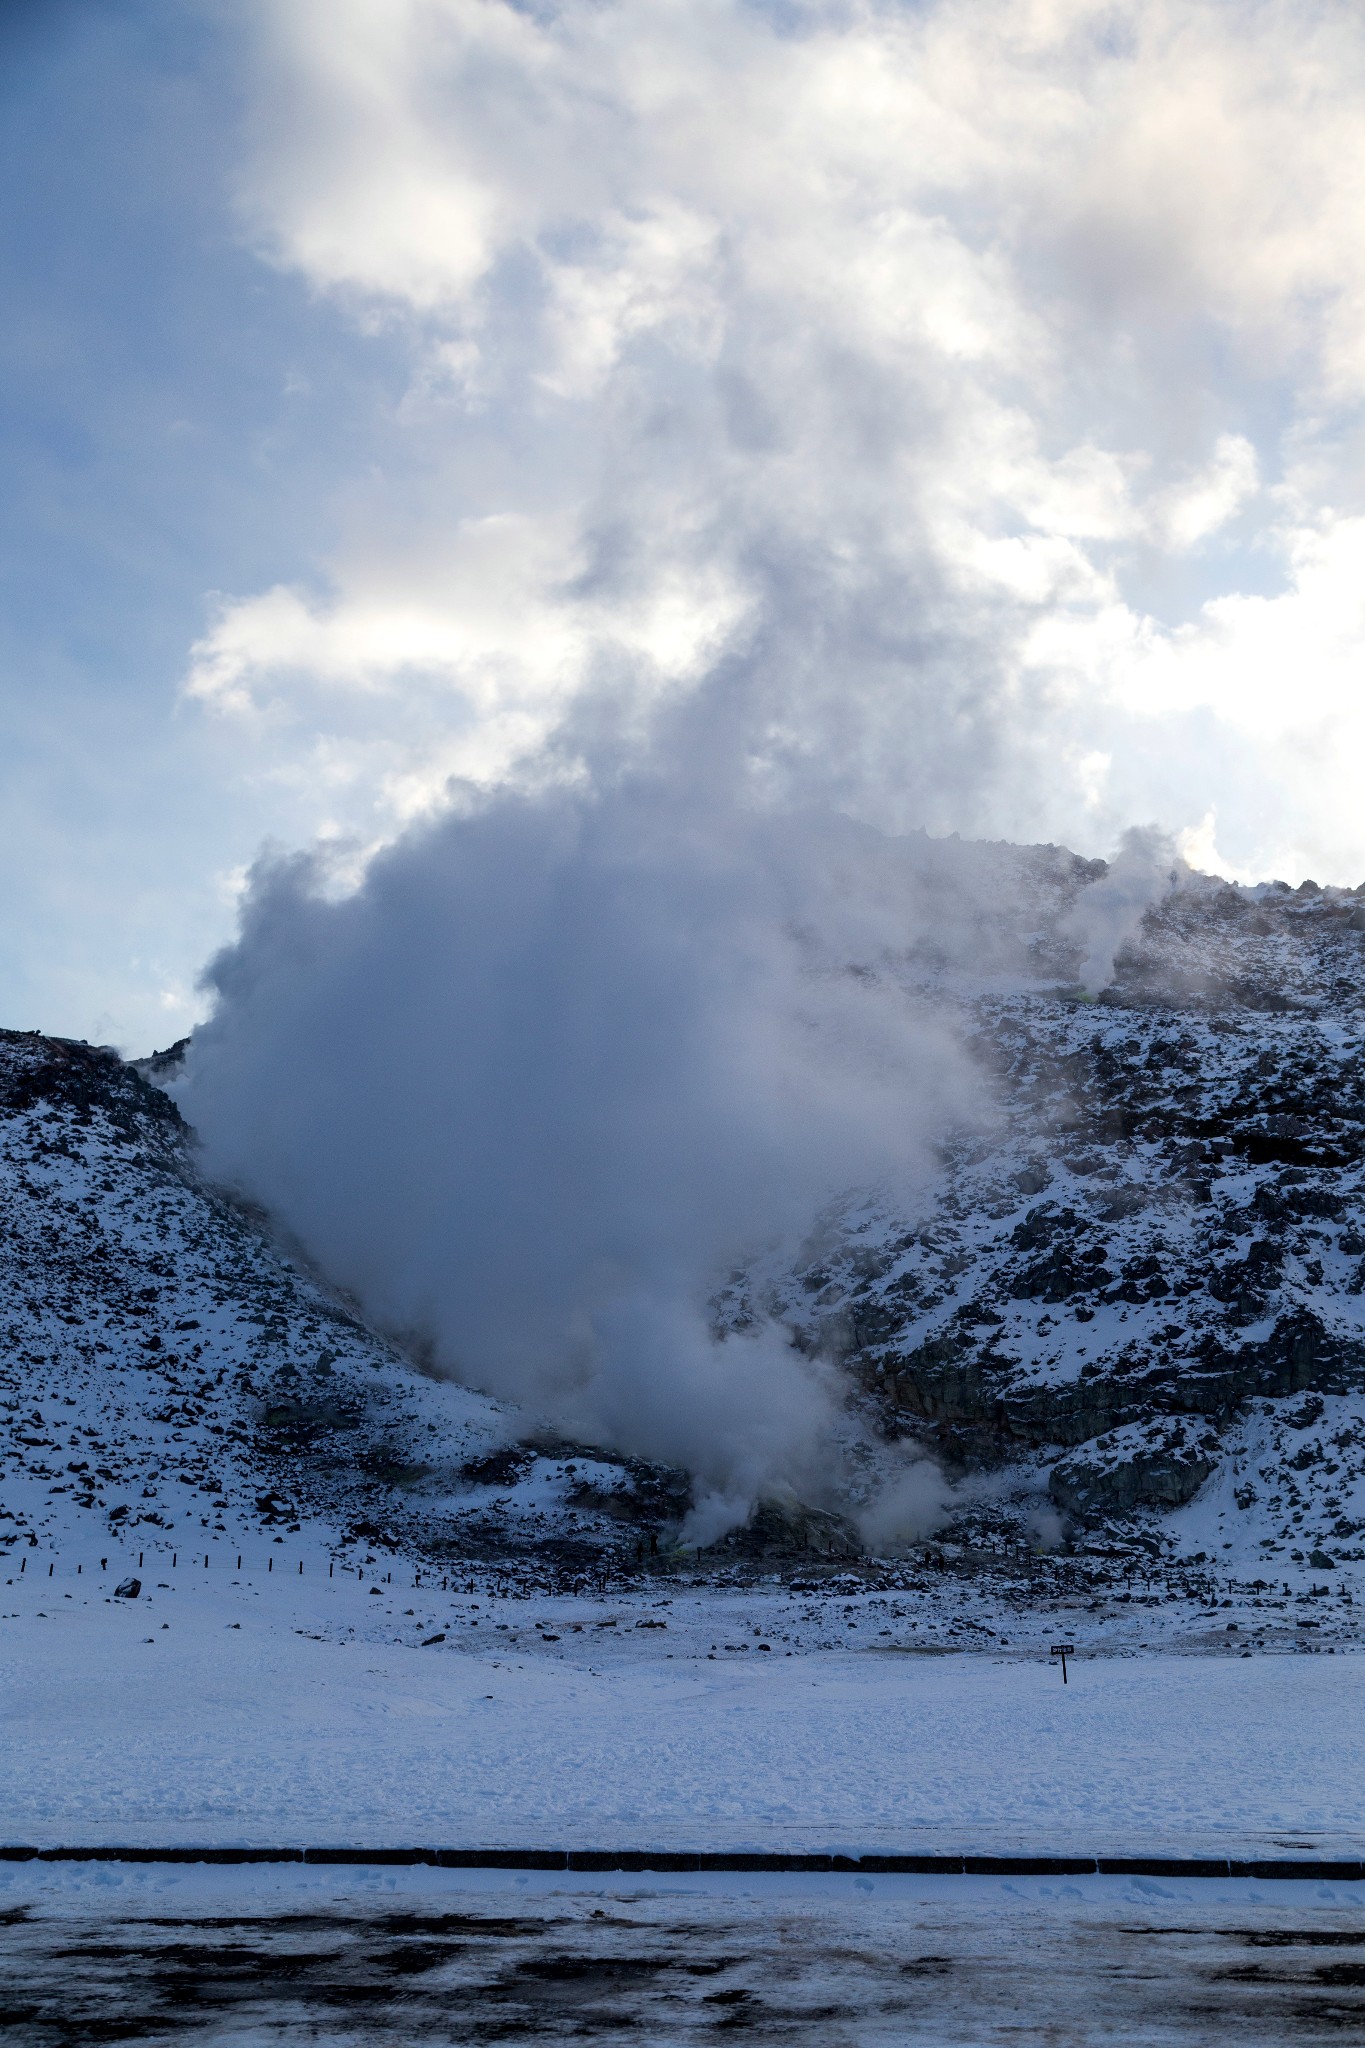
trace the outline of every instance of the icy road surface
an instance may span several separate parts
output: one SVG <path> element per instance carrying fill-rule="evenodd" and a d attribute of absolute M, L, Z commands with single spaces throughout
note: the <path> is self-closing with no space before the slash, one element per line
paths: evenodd
<path fill-rule="evenodd" d="M 126 2038 L 156 2048 L 182 2042 L 356 2048 L 368 2043 L 675 2042 L 743 2033 L 748 2040 L 854 2048 L 875 2044 L 1217 2044 L 1339 2043 L 1365 2036 L 1365 1902 L 1354 1885 L 880 1878 L 571 1880 L 490 1873 L 119 1870 L 78 1867 L 0 1872 L 0 2040 L 47 2048 Z"/>
<path fill-rule="evenodd" d="M 152 1562 L 141 1598 L 120 1602 L 86 1579 L 25 1578 L 0 1588 L 0 1837 L 39 1845 L 124 1842 L 738 1849 L 1049 1850 L 1096 1854 L 1359 1855 L 1365 1850 L 1365 1658 L 1324 1622 L 1300 1634 L 1291 1610 L 1256 1654 L 1125 1653 L 1102 1633 L 1063 1623 L 1078 1647 L 1067 1686 L 1047 1656 L 1049 1617 L 1034 1620 L 1035 1640 L 963 1654 L 917 1651 L 920 1622 L 840 1602 L 838 1647 L 811 1647 L 810 1607 L 782 1589 L 698 1593 L 660 1601 L 466 1598 L 340 1579 L 206 1584 Z"/>

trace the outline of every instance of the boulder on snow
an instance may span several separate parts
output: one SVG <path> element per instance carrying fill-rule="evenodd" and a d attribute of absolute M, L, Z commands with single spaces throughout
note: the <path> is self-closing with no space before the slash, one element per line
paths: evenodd
<path fill-rule="evenodd" d="M 141 1593 L 141 1581 L 135 1576 L 129 1576 L 120 1582 L 114 1589 L 114 1597 L 128 1599 L 136 1599 Z"/>

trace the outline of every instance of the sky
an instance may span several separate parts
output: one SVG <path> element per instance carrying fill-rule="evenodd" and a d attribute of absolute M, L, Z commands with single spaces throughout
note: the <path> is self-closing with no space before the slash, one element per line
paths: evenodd
<path fill-rule="evenodd" d="M 145 1050 L 181 1035 L 209 1006 L 201 972 L 231 934 L 260 849 L 326 848 L 332 889 L 352 888 L 375 853 L 484 792 L 572 783 L 678 742 L 680 706 L 704 707 L 687 737 L 756 806 L 816 805 L 881 830 L 1049 839 L 1108 854 L 1132 825 L 1171 833 L 1196 865 L 1243 879 L 1365 879 L 1362 429 L 1365 355 L 1365 16 L 1344 0 L 567 0 L 10 0 L 0 15 L 0 828 L 2 1021 Z"/>

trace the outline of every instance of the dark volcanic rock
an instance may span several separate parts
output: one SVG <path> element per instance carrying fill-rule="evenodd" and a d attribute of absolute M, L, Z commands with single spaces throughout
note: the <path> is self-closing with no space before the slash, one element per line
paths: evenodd
<path fill-rule="evenodd" d="M 1195 1436 L 1180 1423 L 1152 1423 L 1104 1433 L 1052 1467 L 1048 1488 L 1058 1507 L 1087 1520 L 1145 1505 L 1173 1508 L 1191 1499 L 1218 1464 L 1218 1442 L 1212 1435 Z"/>

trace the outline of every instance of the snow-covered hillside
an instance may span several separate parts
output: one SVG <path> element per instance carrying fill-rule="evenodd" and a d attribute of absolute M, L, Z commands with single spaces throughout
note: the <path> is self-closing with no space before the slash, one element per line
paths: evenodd
<path fill-rule="evenodd" d="M 914 971 L 957 1015 L 994 1087 L 980 1126 L 951 1147 L 932 1201 L 914 1218 L 869 1199 L 833 1220 L 795 1276 L 771 1272 L 734 1283 L 721 1306 L 737 1322 L 759 1305 L 786 1318 L 807 1345 L 840 1355 L 889 1432 L 928 1442 L 961 1483 L 959 1534 L 1011 1529 L 1036 1509 L 1042 1486 L 1073 1538 L 1102 1525 L 1155 1530 L 1189 1556 L 1203 1553 L 1247 1572 L 1300 1565 L 1320 1575 L 1365 1558 L 1365 911 L 1355 893 L 1273 885 L 1245 891 L 1195 876 L 1143 919 L 1098 1001 L 1069 984 L 1068 921 L 1095 868 L 1059 855 L 1032 893 L 1038 927 L 1020 938 L 1032 971 Z"/>
<path fill-rule="evenodd" d="M 984 1072 L 980 1119 L 948 1148 L 937 1188 L 914 1216 L 871 1194 L 825 1220 L 796 1264 L 737 1274 L 715 1305 L 722 1324 L 776 1312 L 802 1346 L 838 1358 L 870 1439 L 926 1444 L 955 1484 L 943 1555 L 980 1572 L 1038 1546 L 1096 1556 L 1115 1543 L 1219 1565 L 1241 1577 L 1349 1588 L 1365 1555 L 1365 907 L 1354 893 L 1273 885 L 1247 891 L 1190 875 L 1134 929 L 1099 1000 L 1080 992 L 1077 910 L 1105 869 L 1055 849 L 961 848 L 943 868 L 945 946 L 904 963 L 906 985 L 951 1013 Z M 0 1034 L 0 1280 L 4 1327 L 1 1527 L 51 1545 L 75 1524 L 146 1544 L 300 1535 L 435 1560 L 533 1558 L 561 1573 L 666 1554 L 688 1503 L 685 1479 L 554 1440 L 517 1412 L 425 1374 L 289 1253 L 267 1222 L 202 1181 L 189 1134 L 164 1088 L 174 1061 L 129 1066 L 109 1052 L 29 1034 Z M 717 1568 L 785 1553 L 804 1570 L 857 1548 L 852 1521 L 767 1506 L 708 1561 Z"/>
<path fill-rule="evenodd" d="M 0 1538 L 80 1553 L 106 1548 L 227 1550 L 305 1534 L 337 1548 L 407 1548 L 428 1556 L 514 1556 L 532 1545 L 567 1568 L 623 1537 L 618 1508 L 635 1500 L 632 1476 L 616 1462 L 577 1456 L 567 1446 L 520 1444 L 527 1423 L 467 1389 L 426 1378 L 279 1247 L 263 1222 L 203 1183 L 195 1169 L 190 1135 L 169 1098 L 111 1052 L 31 1034 L 0 1033 Z"/>

